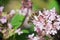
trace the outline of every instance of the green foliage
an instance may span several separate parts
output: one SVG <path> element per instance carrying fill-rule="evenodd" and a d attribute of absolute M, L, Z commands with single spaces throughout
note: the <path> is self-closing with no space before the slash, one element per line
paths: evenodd
<path fill-rule="evenodd" d="M 27 40 L 28 36 L 28 35 L 29 34 L 25 33 L 20 35 L 16 34 L 7 39 L 8 40 Z"/>
<path fill-rule="evenodd" d="M 58 8 L 60 7 L 57 2 L 56 0 L 45 0 L 47 1 L 43 0 L 37 0 L 39 1 L 35 0 L 32 0 L 33 4 L 33 9 L 36 10 L 40 10 L 38 9 L 42 10 L 44 8 L 49 9 L 53 9 L 51 8 L 55 7 L 57 12 L 59 12 L 60 9 Z"/>
<path fill-rule="evenodd" d="M 29 31 L 27 30 L 22 30 L 24 34 L 25 33 L 29 33 Z"/>
<path fill-rule="evenodd" d="M 58 3 L 54 0 L 53 0 L 49 3 L 48 8 L 49 9 L 53 9 L 51 8 L 55 7 L 57 12 L 59 12 L 59 7 Z"/>
<path fill-rule="evenodd" d="M 45 36 L 45 39 L 47 40 L 51 39 L 47 36 Z"/>
<path fill-rule="evenodd" d="M 31 27 L 27 29 L 27 28 L 22 29 L 23 33 L 24 34 L 18 35 L 19 34 L 14 34 L 7 39 L 8 40 L 28 40 L 28 35 L 34 33 L 35 33 L 36 36 L 36 32 L 34 32 L 34 26 L 35 25 L 31 24 Z M 17 15 L 17 14 L 16 13 L 16 15 Z"/>
<path fill-rule="evenodd" d="M 7 3 L 10 1 L 8 0 L 0 0 L 0 6 L 4 6 L 8 4 Z"/>
<path fill-rule="evenodd" d="M 14 29 L 18 29 L 16 28 L 20 27 L 21 23 L 22 24 L 24 17 L 23 15 L 17 14 L 12 18 L 11 23 Z"/>

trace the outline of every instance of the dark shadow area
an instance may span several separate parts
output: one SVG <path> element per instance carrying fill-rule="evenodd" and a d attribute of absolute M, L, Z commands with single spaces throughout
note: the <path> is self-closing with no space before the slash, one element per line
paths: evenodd
<path fill-rule="evenodd" d="M 60 7 L 60 0 L 56 0 L 59 5 Z"/>
<path fill-rule="evenodd" d="M 0 40 L 3 40 L 3 35 L 0 31 Z"/>

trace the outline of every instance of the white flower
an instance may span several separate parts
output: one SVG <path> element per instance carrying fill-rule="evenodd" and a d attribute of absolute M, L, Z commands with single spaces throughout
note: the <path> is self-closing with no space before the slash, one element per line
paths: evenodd
<path fill-rule="evenodd" d="M 55 30 L 51 30 L 51 34 L 53 35 L 57 34 L 57 31 Z"/>
<path fill-rule="evenodd" d="M 37 36 L 34 36 L 34 32 L 33 34 L 29 35 L 28 36 L 29 39 L 32 40 L 37 40 L 41 39 Z"/>
<path fill-rule="evenodd" d="M 30 35 L 28 35 L 28 38 L 33 38 L 34 37 L 34 33 Z"/>
<path fill-rule="evenodd" d="M 18 29 L 14 32 L 19 34 L 17 35 L 21 35 L 23 32 L 23 30 L 22 32 L 20 28 Z"/>
<path fill-rule="evenodd" d="M 21 31 L 17 33 L 19 34 L 17 35 L 20 35 L 24 32 Z"/>
<path fill-rule="evenodd" d="M 37 37 L 35 37 L 31 40 L 39 40 L 41 38 Z"/>
<path fill-rule="evenodd" d="M 21 29 L 20 28 L 16 30 L 15 33 L 19 32 Z"/>

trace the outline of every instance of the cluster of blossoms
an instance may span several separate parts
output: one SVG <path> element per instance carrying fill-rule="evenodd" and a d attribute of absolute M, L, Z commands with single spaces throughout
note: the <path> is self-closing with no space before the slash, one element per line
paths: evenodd
<path fill-rule="evenodd" d="M 35 26 L 34 29 L 38 34 L 41 34 L 39 33 L 44 31 L 46 35 L 50 34 L 54 35 L 58 32 L 56 31 L 60 29 L 60 15 L 57 14 L 55 10 L 55 8 L 54 8 L 50 10 L 45 10 L 45 8 L 43 12 L 39 11 L 39 15 L 38 16 L 34 16 L 35 19 L 32 21 Z"/>
<path fill-rule="evenodd" d="M 54 7 L 53 9 L 49 10 L 44 9 L 42 12 L 40 10 L 38 14 L 40 14 L 38 16 L 34 16 L 34 19 L 32 21 L 35 26 L 34 29 L 35 32 L 36 30 L 38 37 L 41 36 L 48 35 L 46 36 L 50 35 L 54 35 L 57 34 L 57 31 L 60 30 L 60 15 L 58 15 Z M 35 37 L 31 37 L 33 38 Z M 31 40 L 35 40 L 33 39 Z M 39 40 L 38 38 L 37 40 Z M 29 38 L 31 39 L 30 37 Z"/>
<path fill-rule="evenodd" d="M 4 35 L 8 30 L 7 29 L 12 30 L 13 27 L 8 18 L 10 18 L 11 19 L 15 13 L 15 10 L 12 10 L 9 12 L 8 16 L 2 15 L 4 7 L 3 6 L 0 7 L 0 32 L 3 32 Z M 15 30 L 15 33 L 18 33 L 18 35 L 22 34 L 23 32 L 21 31 L 20 27 L 19 29 Z M 7 29 L 5 29 L 5 25 Z M 11 18 L 10 17 L 11 17 Z M 4 27 L 4 28 L 3 28 Z M 3 30 L 2 30 L 3 29 Z M 4 31 L 4 32 L 3 31 Z M 8 33 L 9 33 L 9 32 Z"/>
<path fill-rule="evenodd" d="M 32 13 L 30 13 L 32 9 L 32 4 L 31 0 L 22 0 L 21 2 L 22 6 L 20 11 L 18 12 L 21 13 L 25 16 L 25 15 L 30 15 Z M 27 13 L 28 13 L 29 14 L 27 14 Z"/>
<path fill-rule="evenodd" d="M 8 21 L 7 16 L 6 16 L 2 14 L 3 12 L 4 7 L 2 5 L 0 8 L 0 28 L 2 24 L 2 26 L 5 25 L 7 25 L 10 30 L 12 27 L 11 23 L 7 22 Z M 14 14 L 12 13 L 15 13 L 13 9 L 9 14 L 10 16 Z M 7 23 L 8 24 L 6 24 L 6 23 Z"/>
<path fill-rule="evenodd" d="M 3 6 L 0 7 L 0 23 L 2 23 L 3 24 L 7 22 L 5 15 L 4 17 L 2 17 L 2 12 L 4 8 Z M 2 18 L 1 18 L 2 17 Z"/>

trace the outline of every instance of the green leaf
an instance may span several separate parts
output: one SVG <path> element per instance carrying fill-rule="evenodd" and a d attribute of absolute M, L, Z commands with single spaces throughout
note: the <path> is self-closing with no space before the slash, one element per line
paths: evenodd
<path fill-rule="evenodd" d="M 24 34 L 25 33 L 29 33 L 29 31 L 27 30 L 22 30 Z"/>
<path fill-rule="evenodd" d="M 59 9 L 58 3 L 54 0 L 50 2 L 48 6 L 48 9 L 53 9 L 51 8 L 55 7 L 57 12 Z"/>
<path fill-rule="evenodd" d="M 17 14 L 12 18 L 11 23 L 14 29 L 18 29 L 16 28 L 20 27 L 21 23 L 22 24 L 24 17 L 23 15 Z"/>

